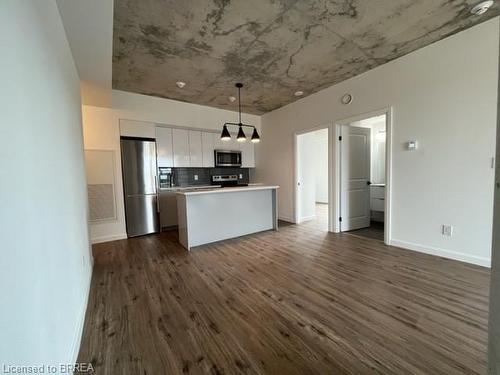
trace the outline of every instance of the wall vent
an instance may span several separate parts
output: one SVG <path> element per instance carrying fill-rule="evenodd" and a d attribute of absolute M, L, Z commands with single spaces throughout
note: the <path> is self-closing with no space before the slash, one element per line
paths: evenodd
<path fill-rule="evenodd" d="M 85 158 L 87 179 L 87 183 L 89 206 L 89 222 L 113 221 L 117 219 L 116 208 L 115 185 L 115 152 L 111 150 L 85 150 Z"/>

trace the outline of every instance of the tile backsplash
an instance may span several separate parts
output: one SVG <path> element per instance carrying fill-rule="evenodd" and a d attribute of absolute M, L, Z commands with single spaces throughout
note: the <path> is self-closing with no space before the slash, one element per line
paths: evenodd
<path fill-rule="evenodd" d="M 172 168 L 173 176 L 173 182 L 175 186 L 190 186 L 211 185 L 211 175 L 236 175 L 239 177 L 240 173 L 243 177 L 237 181 L 240 183 L 245 184 L 249 183 L 249 168 L 229 168 Z"/>

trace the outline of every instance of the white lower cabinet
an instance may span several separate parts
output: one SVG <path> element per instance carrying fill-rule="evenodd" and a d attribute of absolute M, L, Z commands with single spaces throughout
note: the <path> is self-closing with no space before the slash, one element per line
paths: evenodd
<path fill-rule="evenodd" d="M 373 185 L 371 186 L 370 187 L 370 209 L 373 211 L 377 211 L 384 212 L 385 210 L 385 186 L 381 186 Z"/>
<path fill-rule="evenodd" d="M 166 228 L 176 226 L 178 221 L 177 216 L 177 195 L 175 190 L 171 191 L 160 191 L 159 195 L 160 217 L 160 224 L 161 228 Z"/>

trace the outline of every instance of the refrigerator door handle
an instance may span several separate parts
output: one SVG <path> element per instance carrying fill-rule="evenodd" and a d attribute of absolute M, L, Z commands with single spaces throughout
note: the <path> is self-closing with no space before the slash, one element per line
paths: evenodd
<path fill-rule="evenodd" d="M 159 187 L 157 181 L 157 177 L 155 174 L 154 178 L 155 182 L 156 196 L 156 205 L 157 213 L 160 213 L 159 198 Z"/>

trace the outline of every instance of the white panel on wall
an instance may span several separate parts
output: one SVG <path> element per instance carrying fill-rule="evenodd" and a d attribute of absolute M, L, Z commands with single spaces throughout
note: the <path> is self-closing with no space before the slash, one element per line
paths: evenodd
<path fill-rule="evenodd" d="M 139 121 L 132 120 L 120 119 L 120 135 L 123 136 L 139 137 L 144 138 L 155 138 L 155 124 L 151 122 Z"/>
<path fill-rule="evenodd" d="M 85 150 L 85 161 L 87 180 L 89 207 L 89 219 L 93 222 L 111 220 L 116 220 L 116 206 L 114 182 L 115 156 L 113 150 Z"/>

